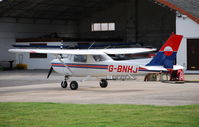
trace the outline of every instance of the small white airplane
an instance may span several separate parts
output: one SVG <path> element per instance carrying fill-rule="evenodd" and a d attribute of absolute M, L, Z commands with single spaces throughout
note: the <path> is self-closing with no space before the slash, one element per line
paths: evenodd
<path fill-rule="evenodd" d="M 108 83 L 106 78 L 101 78 L 104 77 L 118 75 L 132 75 L 137 74 L 142 71 L 152 71 L 159 72 L 176 70 L 183 69 L 183 67 L 179 65 L 174 65 L 174 63 L 179 46 L 183 37 L 184 36 L 172 34 L 166 42 L 161 48 L 157 54 L 151 61 L 147 63 L 142 62 L 140 63 L 132 61 L 134 60 L 116 61 L 106 54 L 133 54 L 149 52 L 153 51 L 156 49 L 144 48 L 130 48 L 108 49 L 58 49 L 60 50 L 54 49 L 9 49 L 9 52 L 19 53 L 23 52 L 30 53 L 42 53 L 55 54 L 57 57 L 57 59 L 52 60 L 51 63 L 52 66 L 47 77 L 48 78 L 53 70 L 65 76 L 65 79 L 61 83 L 62 88 L 66 88 L 68 84 L 67 81 L 70 77 L 97 77 L 101 79 L 100 86 L 103 88 L 107 87 Z M 78 89 L 78 85 L 77 81 L 70 81 L 70 87 L 72 91 Z"/>

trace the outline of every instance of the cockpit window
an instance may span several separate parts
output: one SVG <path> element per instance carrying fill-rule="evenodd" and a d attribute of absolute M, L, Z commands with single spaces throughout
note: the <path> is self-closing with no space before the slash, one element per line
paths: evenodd
<path fill-rule="evenodd" d="M 74 62 L 86 62 L 87 60 L 87 56 L 85 55 L 74 55 Z"/>
<path fill-rule="evenodd" d="M 93 55 L 93 57 L 96 62 L 105 61 L 106 59 L 101 55 Z"/>
<path fill-rule="evenodd" d="M 71 56 L 67 54 L 62 54 L 62 57 L 65 58 L 69 58 Z"/>

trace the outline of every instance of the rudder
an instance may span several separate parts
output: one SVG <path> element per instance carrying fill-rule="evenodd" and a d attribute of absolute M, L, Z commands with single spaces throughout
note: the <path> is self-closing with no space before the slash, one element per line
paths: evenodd
<path fill-rule="evenodd" d="M 180 35 L 172 34 L 163 46 L 162 46 L 157 54 L 146 66 L 162 66 L 168 69 L 172 69 L 175 61 L 177 52 L 179 48 L 179 46 L 183 37 L 184 36 Z"/>

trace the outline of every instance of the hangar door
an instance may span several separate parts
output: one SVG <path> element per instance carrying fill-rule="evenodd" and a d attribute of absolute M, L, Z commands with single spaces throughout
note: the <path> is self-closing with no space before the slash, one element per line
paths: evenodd
<path fill-rule="evenodd" d="M 199 39 L 188 39 L 187 42 L 187 69 L 190 70 L 199 70 Z"/>

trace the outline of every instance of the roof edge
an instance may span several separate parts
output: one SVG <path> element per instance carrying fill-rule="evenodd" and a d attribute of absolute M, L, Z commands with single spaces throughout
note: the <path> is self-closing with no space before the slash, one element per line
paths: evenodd
<path fill-rule="evenodd" d="M 154 0 L 167 6 L 168 6 L 168 7 L 173 9 L 185 15 L 187 15 L 187 16 L 198 24 L 199 24 L 199 18 L 198 18 L 194 16 L 190 13 L 175 5 L 167 1 L 163 0 Z"/>

